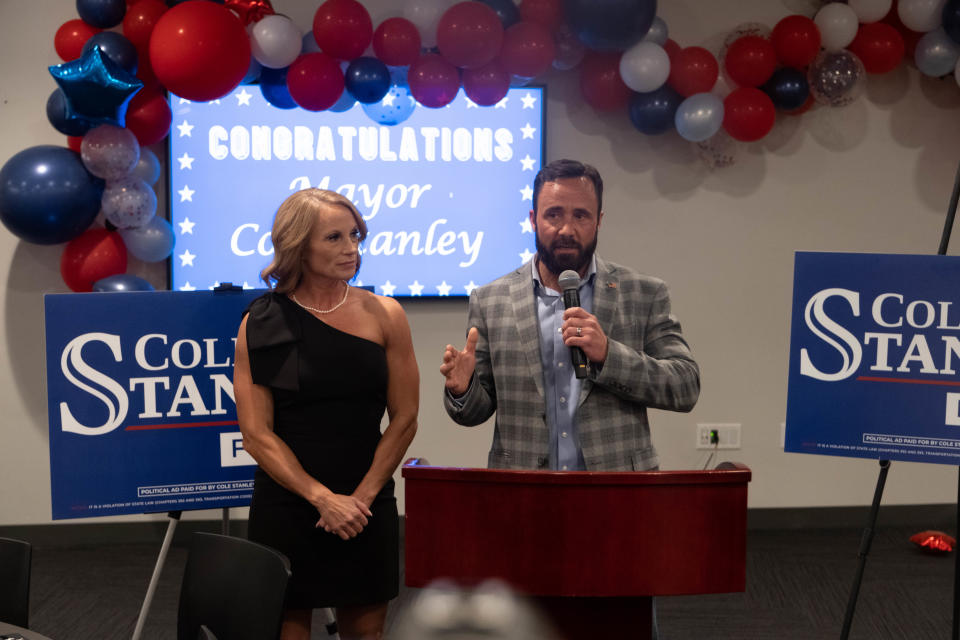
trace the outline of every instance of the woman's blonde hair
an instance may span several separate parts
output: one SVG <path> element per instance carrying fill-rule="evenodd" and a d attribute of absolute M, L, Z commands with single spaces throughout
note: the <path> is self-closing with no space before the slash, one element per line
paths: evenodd
<path fill-rule="evenodd" d="M 280 293 L 287 293 L 295 289 L 302 277 L 302 265 L 304 252 L 319 211 L 332 206 L 341 206 L 347 209 L 355 219 L 361 244 L 367 235 L 367 227 L 360 213 L 349 199 L 333 191 L 314 188 L 309 188 L 297 192 L 289 196 L 278 208 L 273 224 L 271 237 L 274 250 L 273 260 L 260 274 L 261 279 L 271 288 Z M 356 274 L 360 267 L 360 257 L 358 252 Z"/>

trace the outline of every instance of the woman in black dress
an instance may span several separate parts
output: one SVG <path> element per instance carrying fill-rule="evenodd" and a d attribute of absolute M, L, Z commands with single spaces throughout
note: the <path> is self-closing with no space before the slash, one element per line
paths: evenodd
<path fill-rule="evenodd" d="M 291 560 L 292 576 L 287 596 L 281 640 L 309 640 L 312 608 L 335 607 L 341 639 L 381 638 L 388 600 L 397 595 L 399 578 L 398 520 L 392 477 L 416 432 L 419 378 L 408 322 L 399 303 L 348 284 L 360 268 L 359 246 L 368 231 L 362 218 L 349 199 L 328 190 L 306 189 L 289 196 L 279 208 L 273 226 L 274 259 L 261 276 L 273 290 L 251 303 L 241 324 L 236 343 L 234 390 L 244 447 L 258 463 L 249 522 L 249 538 L 282 551 Z M 390 420 L 381 436 L 380 427 L 385 408 Z"/>

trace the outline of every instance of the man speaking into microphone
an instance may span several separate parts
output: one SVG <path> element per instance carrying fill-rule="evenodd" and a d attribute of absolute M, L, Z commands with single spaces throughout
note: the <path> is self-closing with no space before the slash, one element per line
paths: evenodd
<path fill-rule="evenodd" d="M 535 234 L 537 254 L 529 263 L 487 285 L 473 290 L 470 296 L 467 342 L 462 350 L 447 344 L 440 371 L 445 378 L 445 408 L 456 423 L 474 427 L 497 412 L 492 446 L 487 459 L 489 468 L 609 471 L 637 471 L 658 469 L 659 460 L 650 438 L 647 407 L 690 412 L 699 396 L 699 370 L 672 312 L 665 282 L 600 258 L 595 252 L 602 217 L 603 182 L 595 167 L 572 160 L 558 160 L 542 168 L 535 178 L 530 222 Z"/>

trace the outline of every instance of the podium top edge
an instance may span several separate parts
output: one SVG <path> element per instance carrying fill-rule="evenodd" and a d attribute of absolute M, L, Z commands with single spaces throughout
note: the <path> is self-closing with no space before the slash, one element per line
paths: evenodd
<path fill-rule="evenodd" d="M 409 479 L 432 480 L 453 480 L 483 483 L 544 484 L 561 485 L 665 485 L 688 484 L 744 484 L 752 480 L 752 470 L 742 463 L 728 463 L 727 468 L 714 470 L 629 471 L 625 472 L 553 471 L 511 470 L 429 466 L 423 464 L 409 463 L 402 466 L 402 476 Z"/>

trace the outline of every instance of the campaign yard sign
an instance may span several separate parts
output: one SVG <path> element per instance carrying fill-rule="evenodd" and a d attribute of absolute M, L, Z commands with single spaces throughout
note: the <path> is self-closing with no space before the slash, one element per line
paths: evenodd
<path fill-rule="evenodd" d="M 960 376 L 960 258 L 947 256 L 822 253 L 797 252 L 796 257 L 791 337 L 785 451 L 795 452 L 960 465 Z"/>
<path fill-rule="evenodd" d="M 243 309 L 262 291 L 235 291 L 86 293 L 45 295 L 46 346 L 52 509 L 54 519 L 241 506 L 249 504 L 256 462 L 242 449 L 232 385 L 235 340 Z"/>

